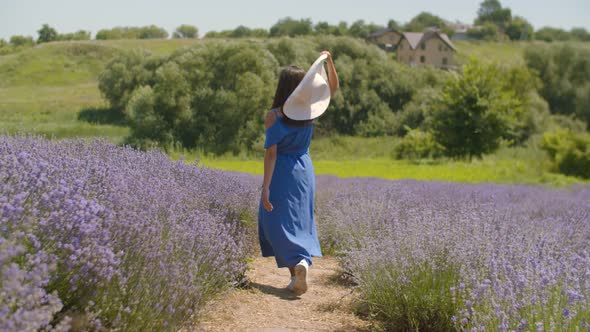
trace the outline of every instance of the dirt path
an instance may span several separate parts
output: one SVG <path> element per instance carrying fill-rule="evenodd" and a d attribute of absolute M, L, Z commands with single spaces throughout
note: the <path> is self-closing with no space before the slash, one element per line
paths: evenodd
<path fill-rule="evenodd" d="M 191 331 L 346 331 L 370 331 L 370 324 L 353 315 L 350 309 L 350 304 L 352 296 L 350 288 L 340 282 L 341 271 L 336 260 L 330 257 L 314 258 L 314 263 L 310 268 L 308 277 L 309 291 L 301 296 L 296 296 L 284 288 L 289 283 L 289 273 L 287 269 L 278 269 L 273 258 L 256 258 L 251 265 L 252 269 L 247 273 L 252 285 L 246 289 L 232 290 L 211 302 Z"/>

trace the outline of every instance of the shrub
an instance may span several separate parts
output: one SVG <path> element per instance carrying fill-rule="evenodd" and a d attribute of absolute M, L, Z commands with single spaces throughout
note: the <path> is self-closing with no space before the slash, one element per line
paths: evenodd
<path fill-rule="evenodd" d="M 443 83 L 446 73 L 429 68 L 411 69 L 394 61 L 382 50 L 361 40 L 344 37 L 315 37 L 311 38 L 279 38 L 260 43 L 255 43 L 236 40 L 220 42 L 213 41 L 180 50 L 167 57 L 154 57 L 139 51 L 125 52 L 109 62 L 99 77 L 99 88 L 113 108 L 140 116 L 151 114 L 132 126 L 132 134 L 128 142 L 140 147 L 177 144 L 187 148 L 200 148 L 207 152 L 220 153 L 253 150 L 253 144 L 260 141 L 263 131 L 263 115 L 271 103 L 279 67 L 290 64 L 306 67 L 317 57 L 319 50 L 328 49 L 334 51 L 334 60 L 343 84 L 326 114 L 318 123 L 317 135 L 329 133 L 370 136 L 394 135 L 400 131 L 397 113 L 425 86 L 435 89 Z M 149 87 L 153 90 L 153 107 L 142 111 L 129 103 L 132 95 L 139 87 Z M 152 128 L 162 133 L 140 129 L 149 117 L 162 123 Z M 420 120 L 409 117 L 407 121 L 411 124 Z"/>
<path fill-rule="evenodd" d="M 467 31 L 468 36 L 475 39 L 480 39 L 488 41 L 500 41 L 505 38 L 499 29 L 497 25 L 491 22 L 485 22 L 480 26 L 472 28 Z"/>
<path fill-rule="evenodd" d="M 154 73 L 148 65 L 149 60 L 149 53 L 139 50 L 132 50 L 134 51 L 123 52 L 117 55 L 106 64 L 105 68 L 100 74 L 98 80 L 98 87 L 102 94 L 108 101 L 112 108 L 118 109 L 122 112 L 125 110 L 131 94 L 137 87 L 148 84 L 153 81 Z"/>
<path fill-rule="evenodd" d="M 425 132 L 418 129 L 408 129 L 407 134 L 395 145 L 393 155 L 396 159 L 410 159 L 437 158 L 442 156 L 444 152 L 443 146 L 436 142 L 433 136 L 430 132 Z"/>
<path fill-rule="evenodd" d="M 42 28 L 37 31 L 39 35 L 38 40 L 37 38 L 37 43 L 42 43 L 49 42 L 57 40 L 58 36 L 58 34 L 56 30 L 48 25 L 49 24 L 43 24 Z"/>
<path fill-rule="evenodd" d="M 176 28 L 176 29 L 173 34 L 173 38 L 198 38 L 198 29 L 196 26 L 183 24 Z"/>
<path fill-rule="evenodd" d="M 139 39 L 162 38 L 168 38 L 168 33 L 165 29 L 158 27 L 154 25 L 149 26 L 139 27 L 115 27 L 111 29 L 103 29 L 98 31 L 95 37 L 98 40 L 127 39 Z"/>
<path fill-rule="evenodd" d="M 538 74 L 542 84 L 539 90 L 540 95 L 548 102 L 550 110 L 553 114 L 575 115 L 579 119 L 590 125 L 590 50 L 568 44 L 559 46 L 550 46 L 531 45 L 525 49 L 525 59 L 527 66 Z"/>
<path fill-rule="evenodd" d="M 547 42 L 558 41 L 566 41 L 571 39 L 573 37 L 567 31 L 559 28 L 547 27 L 543 27 L 535 32 L 535 40 L 542 40 Z"/>
<path fill-rule="evenodd" d="M 450 78 L 444 87 L 440 96 L 434 104 L 430 126 L 437 142 L 443 146 L 447 155 L 452 157 L 477 156 L 491 152 L 498 148 L 500 140 L 514 135 L 514 125 L 520 123 L 527 115 L 525 105 L 525 100 L 519 97 L 519 92 L 515 90 L 506 72 L 495 65 L 485 65 L 472 58 L 468 64 L 463 66 L 462 75 Z"/>
<path fill-rule="evenodd" d="M 91 31 L 80 30 L 74 33 L 58 34 L 57 39 L 58 40 L 62 41 L 77 40 L 90 40 L 91 38 Z"/>
<path fill-rule="evenodd" d="M 585 178 L 590 178 L 590 134 L 584 133 L 575 133 L 565 129 L 545 133 L 542 141 L 541 146 L 548 154 L 556 170 L 563 174 Z"/>
<path fill-rule="evenodd" d="M 290 17 L 285 18 L 281 19 L 274 25 L 270 28 L 269 32 L 271 37 L 284 36 L 288 36 L 292 37 L 295 36 L 308 35 L 312 34 L 313 30 L 312 23 L 310 19 L 304 19 L 296 20 Z"/>
<path fill-rule="evenodd" d="M 410 129 L 425 128 L 429 127 L 429 122 L 434 104 L 436 102 L 440 92 L 436 87 L 431 88 L 425 88 L 420 90 L 413 96 L 412 100 L 405 105 L 401 111 L 396 113 L 396 118 L 397 122 L 396 127 L 396 135 L 404 137 Z"/>
<path fill-rule="evenodd" d="M 157 111 L 154 93 L 153 89 L 148 86 L 141 86 L 133 92 L 127 106 L 126 111 L 130 118 L 130 125 L 132 133 L 128 139 L 127 143 L 144 150 L 148 150 L 159 146 L 165 150 L 169 147 L 169 144 L 173 143 L 173 138 L 171 133 L 171 129 L 164 119 L 162 115 Z"/>
<path fill-rule="evenodd" d="M 399 266 L 384 264 L 380 266 L 375 266 L 375 270 L 359 276 L 367 286 L 363 290 L 363 296 L 361 300 L 366 304 L 366 310 L 376 318 L 383 322 L 387 331 L 423 331 L 444 332 L 454 330 L 453 316 L 458 310 L 458 306 L 449 289 L 458 283 L 459 276 L 456 270 L 450 267 L 437 267 L 431 266 L 427 263 L 413 265 L 411 269 L 403 268 Z"/>
<path fill-rule="evenodd" d="M 28 36 L 25 36 L 15 35 L 10 38 L 9 42 L 13 47 L 17 47 L 22 46 L 31 47 L 35 45 L 35 42 L 32 37 Z"/>

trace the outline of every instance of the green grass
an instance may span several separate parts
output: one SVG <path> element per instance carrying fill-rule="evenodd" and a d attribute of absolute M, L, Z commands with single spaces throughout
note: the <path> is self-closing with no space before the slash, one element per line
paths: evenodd
<path fill-rule="evenodd" d="M 456 61 L 459 63 L 466 63 L 471 56 L 475 56 L 485 61 L 496 61 L 504 64 L 508 63 L 513 64 L 519 64 L 524 63 L 524 48 L 531 43 L 519 42 L 506 42 L 500 43 L 496 42 L 474 41 L 453 41 L 457 49 Z"/>
<path fill-rule="evenodd" d="M 114 48 L 97 45 L 69 42 L 58 42 L 54 43 L 42 44 L 36 47 L 28 49 L 18 53 L 0 57 L 0 88 L 19 86 L 35 87 L 40 86 L 71 86 L 80 84 L 95 83 L 106 62 L 118 52 Z"/>
<path fill-rule="evenodd" d="M 138 39 L 136 40 L 130 39 L 132 40 L 101 40 L 85 41 L 80 43 L 92 45 L 97 45 L 119 49 L 127 50 L 136 49 L 145 49 L 156 55 L 166 55 L 184 47 L 189 47 L 192 45 L 203 42 L 203 41 L 196 39 L 158 39 L 142 40 Z"/>
<path fill-rule="evenodd" d="M 79 113 L 86 108 L 104 108 L 108 106 L 101 96 L 98 87 L 97 78 L 105 63 L 116 54 L 117 50 L 111 46 L 102 46 L 98 44 L 71 42 L 59 42 L 44 44 L 21 52 L 0 57 L 0 133 L 32 133 L 57 138 L 80 137 L 102 137 L 116 143 L 122 142 L 124 137 L 128 135 L 129 128 L 119 125 L 101 124 L 79 119 Z"/>
<path fill-rule="evenodd" d="M 475 56 L 484 61 L 492 61 L 504 64 L 524 64 L 524 51 L 527 46 L 532 45 L 561 45 L 565 42 L 558 42 L 548 43 L 540 41 L 528 42 L 508 42 L 470 41 L 453 41 L 458 51 L 457 52 L 455 60 L 459 64 L 467 62 L 471 56 Z M 590 43 L 586 42 L 566 42 L 569 44 L 590 49 Z"/>
<path fill-rule="evenodd" d="M 78 119 L 80 111 L 86 108 L 107 107 L 94 83 L 69 86 L 53 87 L 34 86 L 20 86 L 8 88 L 0 88 L 0 133 L 32 133 L 57 138 L 80 137 L 103 137 L 115 143 L 121 143 L 129 131 L 128 127 L 117 125 L 102 124 L 92 123 Z"/>
<path fill-rule="evenodd" d="M 503 148 L 494 154 L 470 161 L 452 160 L 441 160 L 437 161 L 427 160 L 421 161 L 395 160 L 389 157 L 394 144 L 392 138 L 333 137 L 329 138 L 313 139 L 310 151 L 316 174 L 329 174 L 341 177 L 373 177 L 396 180 L 405 179 L 449 181 L 472 183 L 490 182 L 501 183 L 542 184 L 553 186 L 561 186 L 584 182 L 583 180 L 549 172 L 549 165 L 542 151 L 537 149 L 515 148 Z M 263 160 L 260 155 L 246 156 L 223 156 L 219 157 L 203 155 L 192 152 L 186 153 L 174 151 L 169 154 L 174 160 L 183 156 L 187 162 L 199 161 L 205 167 L 263 175 Z"/>
<path fill-rule="evenodd" d="M 451 181 L 473 183 L 490 182 L 507 183 L 542 184 L 560 186 L 581 182 L 581 180 L 532 168 L 532 166 L 517 160 L 509 160 L 491 161 L 487 160 L 468 162 L 455 161 L 431 164 L 427 163 L 421 164 L 408 161 L 387 159 L 333 160 L 314 160 L 314 167 L 317 174 L 329 174 L 341 177 L 375 177 L 394 180 L 405 179 Z M 199 162 L 205 166 L 215 168 L 263 175 L 263 160 L 255 160 L 207 159 L 203 159 Z"/>

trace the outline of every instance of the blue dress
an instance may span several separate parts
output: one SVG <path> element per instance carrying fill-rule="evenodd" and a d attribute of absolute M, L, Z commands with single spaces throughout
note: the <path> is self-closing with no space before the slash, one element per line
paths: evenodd
<path fill-rule="evenodd" d="M 313 131 L 313 124 L 306 126 L 290 126 L 277 114 L 277 110 L 273 109 L 276 119 L 272 126 L 266 129 L 266 134 L 264 148 L 277 144 L 277 157 L 270 185 L 270 201 L 274 209 L 270 212 L 266 211 L 260 202 L 258 221 L 259 240 L 263 257 L 275 256 L 278 267 L 293 267 L 303 259 L 307 260 L 311 266 L 311 256 L 322 256 L 317 234 L 314 215 L 315 175 L 309 152 L 309 148 Z"/>

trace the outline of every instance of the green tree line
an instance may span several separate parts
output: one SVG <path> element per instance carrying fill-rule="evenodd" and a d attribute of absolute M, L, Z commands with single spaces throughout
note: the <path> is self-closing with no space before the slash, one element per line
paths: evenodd
<path fill-rule="evenodd" d="M 91 31 L 81 30 L 71 33 L 58 33 L 56 29 L 47 24 L 45 24 L 37 31 L 38 37 L 36 40 L 31 36 L 15 35 L 10 37 L 8 41 L 0 38 L 0 54 L 7 54 L 17 52 L 25 48 L 29 48 L 39 44 L 58 41 L 68 41 L 91 40 Z M 169 37 L 168 32 L 163 28 L 153 25 L 139 27 L 115 27 L 111 29 L 102 29 L 97 32 L 95 36 L 95 40 L 137 39 L 164 39 Z M 198 38 L 198 29 L 195 25 L 182 24 L 172 34 L 172 38 Z"/>
<path fill-rule="evenodd" d="M 325 21 L 313 22 L 308 18 L 296 19 L 289 17 L 282 18 L 268 29 L 260 28 L 251 28 L 241 25 L 234 29 L 207 32 L 204 37 L 209 38 L 255 38 L 308 36 L 315 35 L 349 36 L 359 38 L 364 38 L 381 29 L 390 28 L 402 31 L 412 31 L 421 32 L 428 28 L 437 27 L 451 37 L 455 31 L 452 23 L 434 14 L 422 11 L 405 24 L 401 24 L 391 18 L 386 24 L 367 23 L 363 20 L 357 20 L 350 24 L 343 21 L 333 25 Z M 543 27 L 535 31 L 533 27 L 523 16 L 513 15 L 510 8 L 503 7 L 499 0 L 485 0 L 480 3 L 473 27 L 466 32 L 470 38 L 496 41 L 513 40 L 571 41 L 590 41 L 590 33 L 584 27 L 575 27 L 568 31 L 559 28 L 549 27 Z M 26 47 L 30 47 L 38 43 L 65 40 L 91 40 L 91 32 L 83 30 L 73 33 L 60 34 L 47 24 L 37 31 L 39 36 L 36 41 L 30 36 L 14 35 L 7 41 L 0 39 L 0 54 L 12 53 Z M 98 40 L 169 38 L 169 34 L 165 29 L 154 25 L 139 27 L 117 27 L 99 30 L 94 37 Z M 198 29 L 195 25 L 182 24 L 171 34 L 172 38 L 199 38 Z"/>

